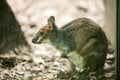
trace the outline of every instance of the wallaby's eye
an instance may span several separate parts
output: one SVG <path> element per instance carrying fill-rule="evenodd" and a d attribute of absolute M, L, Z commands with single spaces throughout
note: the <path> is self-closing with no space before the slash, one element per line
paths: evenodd
<path fill-rule="evenodd" d="M 45 32 L 40 32 L 40 35 L 43 35 L 44 33 Z"/>

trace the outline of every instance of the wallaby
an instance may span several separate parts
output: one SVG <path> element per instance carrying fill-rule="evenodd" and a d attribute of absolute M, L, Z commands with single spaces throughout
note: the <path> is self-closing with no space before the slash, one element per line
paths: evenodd
<path fill-rule="evenodd" d="M 91 71 L 95 71 L 101 68 L 103 68 L 105 62 L 106 56 L 108 49 L 108 45 L 106 36 L 104 32 L 99 25 L 94 22 L 91 20 L 87 18 L 81 18 L 74 20 L 71 22 L 60 28 L 57 27 L 55 23 L 55 19 L 54 16 L 51 16 L 48 18 L 47 25 L 43 26 L 37 33 L 32 40 L 32 42 L 36 44 L 45 43 L 53 45 L 54 47 L 60 51 L 63 57 L 67 57 L 75 66 L 81 68 L 79 69 L 84 69 L 86 68 L 90 70 Z"/>

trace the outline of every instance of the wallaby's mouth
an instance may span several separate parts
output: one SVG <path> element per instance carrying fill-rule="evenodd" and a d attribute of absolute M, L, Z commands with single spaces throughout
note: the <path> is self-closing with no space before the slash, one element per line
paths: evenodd
<path fill-rule="evenodd" d="M 32 43 L 36 43 L 36 40 L 34 39 L 32 39 Z"/>
<path fill-rule="evenodd" d="M 32 42 L 35 44 L 41 43 L 39 41 L 34 38 L 33 37 Z"/>

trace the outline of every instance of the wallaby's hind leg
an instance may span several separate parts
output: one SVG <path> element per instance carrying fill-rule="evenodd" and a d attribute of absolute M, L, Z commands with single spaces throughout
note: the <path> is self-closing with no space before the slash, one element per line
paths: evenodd
<path fill-rule="evenodd" d="M 102 55 L 106 53 L 103 53 L 102 49 L 103 51 L 103 46 L 97 39 L 93 38 L 89 40 L 85 45 L 84 47 L 83 45 L 83 47 L 80 51 L 79 53 L 81 58 L 81 62 L 80 60 L 81 64 L 80 66 L 84 68 L 90 68 L 91 70 L 95 70 L 97 67 L 97 69 L 102 66 L 100 65 L 103 65 L 104 59 L 101 58 L 106 57 Z M 99 66 L 98 64 L 99 62 Z"/>
<path fill-rule="evenodd" d="M 99 74 L 94 75 L 96 76 L 92 76 L 90 77 L 90 75 L 91 71 L 97 73 L 95 72 L 99 72 L 100 69 L 98 68 L 101 68 L 102 63 L 103 65 L 104 59 L 101 58 L 105 56 L 102 55 L 105 54 L 101 52 L 103 52 L 102 49 L 103 51 L 103 46 L 97 39 L 93 38 L 94 39 L 90 39 L 85 45 L 86 46 L 81 47 L 83 48 L 81 49 L 79 55 L 80 53 L 80 67 L 83 69 L 85 69 L 85 71 L 79 73 L 82 75 L 79 75 L 80 80 L 83 76 L 85 79 L 87 78 L 88 77 L 88 78 L 93 79 L 91 78 L 96 78 L 97 79 Z M 86 78 L 85 77 L 84 74 L 87 76 L 87 77 L 86 76 Z M 87 72 L 87 75 L 86 74 Z"/>

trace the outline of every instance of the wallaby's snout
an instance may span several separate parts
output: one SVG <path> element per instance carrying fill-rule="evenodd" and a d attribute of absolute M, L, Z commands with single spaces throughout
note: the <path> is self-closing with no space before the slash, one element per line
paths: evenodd
<path fill-rule="evenodd" d="M 32 43 L 36 43 L 37 40 L 34 38 L 32 39 Z"/>
<path fill-rule="evenodd" d="M 39 31 L 33 38 L 32 41 L 34 44 L 40 44 L 43 37 L 42 34 L 41 36 Z"/>
<path fill-rule="evenodd" d="M 32 43 L 36 44 L 40 43 L 41 38 L 40 40 L 41 37 L 38 35 L 38 33 L 33 37 L 32 42 Z"/>

